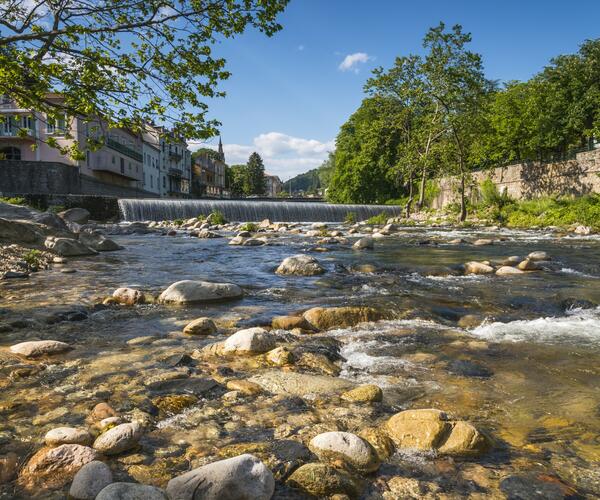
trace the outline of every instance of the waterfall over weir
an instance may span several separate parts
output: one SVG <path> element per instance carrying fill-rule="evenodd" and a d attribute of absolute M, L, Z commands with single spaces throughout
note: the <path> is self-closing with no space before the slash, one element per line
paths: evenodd
<path fill-rule="evenodd" d="M 400 215 L 401 208 L 397 206 L 373 205 L 341 205 L 313 202 L 266 201 L 252 200 L 216 200 L 211 199 L 193 200 L 135 199 L 118 199 L 120 213 L 125 221 L 153 221 L 183 219 L 187 219 L 201 215 L 208 216 L 212 211 L 220 210 L 228 220 L 241 222 L 250 221 L 260 221 L 264 219 L 281 222 L 343 222 L 349 212 L 354 213 L 356 220 L 364 220 L 384 212 L 390 217 Z"/>

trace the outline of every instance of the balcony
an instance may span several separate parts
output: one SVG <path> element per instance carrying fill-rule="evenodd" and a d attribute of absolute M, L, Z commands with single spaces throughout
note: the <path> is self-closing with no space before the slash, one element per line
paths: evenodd
<path fill-rule="evenodd" d="M 129 147 L 129 146 L 122 144 L 115 140 L 111 138 L 107 138 L 105 142 L 106 146 L 110 147 L 110 148 L 139 162 L 143 162 L 143 156 L 141 152 Z"/>
<path fill-rule="evenodd" d="M 169 149 L 168 153 L 170 158 L 178 162 L 179 161 L 181 160 L 183 156 L 182 153 L 181 153 L 174 149 L 169 148 Z"/>
<path fill-rule="evenodd" d="M 168 175 L 173 177 L 177 177 L 181 178 L 183 176 L 183 172 L 180 169 L 176 168 L 169 168 L 168 171 Z"/>
<path fill-rule="evenodd" d="M 33 141 L 36 137 L 36 120 L 29 115 L 15 116 L 6 116 L 2 117 L 4 121 L 0 121 L 0 138 L 20 139 Z"/>

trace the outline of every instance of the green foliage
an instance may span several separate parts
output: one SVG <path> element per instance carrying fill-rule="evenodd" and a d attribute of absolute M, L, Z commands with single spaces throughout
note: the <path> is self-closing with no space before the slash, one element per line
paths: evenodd
<path fill-rule="evenodd" d="M 63 205 L 52 205 L 48 207 L 47 211 L 54 213 L 58 213 L 62 212 L 66 210 L 66 207 Z"/>
<path fill-rule="evenodd" d="M 387 224 L 388 216 L 386 213 L 383 212 L 375 216 L 370 217 L 366 222 L 371 225 L 383 225 Z"/>
<path fill-rule="evenodd" d="M 291 195 L 286 191 L 284 190 L 277 193 L 277 197 L 280 198 L 287 198 Z"/>
<path fill-rule="evenodd" d="M 306 194 L 315 194 L 320 190 L 328 188 L 335 165 L 335 153 L 330 152 L 327 159 L 317 168 L 296 176 L 285 182 L 284 185 L 290 193 L 302 192 Z"/>
<path fill-rule="evenodd" d="M 178 227 L 184 224 L 184 220 L 182 219 L 177 219 L 173 220 L 173 225 L 178 226 Z"/>
<path fill-rule="evenodd" d="M 237 165 L 233 165 L 226 169 L 227 186 L 230 192 L 233 197 L 242 197 L 245 193 L 245 187 L 247 184 L 247 170 L 246 165 L 241 164 Z"/>
<path fill-rule="evenodd" d="M 480 184 L 479 189 L 481 200 L 481 204 L 485 207 L 494 207 L 501 208 L 509 202 L 510 200 L 507 193 L 500 193 L 496 185 L 491 179 L 487 178 Z"/>
<path fill-rule="evenodd" d="M 220 225 L 225 224 L 228 222 L 224 215 L 221 211 L 217 210 L 214 210 L 207 218 L 208 222 L 211 224 L 216 225 Z"/>
<path fill-rule="evenodd" d="M 347 224 L 353 224 L 357 222 L 357 216 L 355 212 L 347 212 L 345 216 L 344 221 Z"/>
<path fill-rule="evenodd" d="M 600 231 L 600 195 L 594 194 L 577 198 L 559 197 L 549 197 L 509 203 L 502 208 L 500 215 L 501 219 L 510 227 L 550 226 L 566 227 L 575 224 L 581 224 L 589 226 Z"/>
<path fill-rule="evenodd" d="M 27 252 L 23 257 L 23 259 L 29 266 L 34 267 L 38 267 L 43 253 L 38 250 L 32 249 Z"/>
<path fill-rule="evenodd" d="M 195 218 L 200 222 L 205 221 L 206 219 L 206 215 L 205 217 L 202 213 Z"/>
<path fill-rule="evenodd" d="M 239 227 L 241 231 L 255 232 L 259 229 L 258 228 L 257 224 L 250 222 L 248 222 Z"/>
<path fill-rule="evenodd" d="M 0 197 L 0 202 L 5 203 L 16 205 L 26 205 L 26 201 L 25 198 L 19 197 Z"/>
<path fill-rule="evenodd" d="M 209 148 L 203 147 L 191 153 L 191 160 L 192 164 L 194 164 L 197 158 L 203 155 L 207 155 L 210 159 L 217 160 L 221 159 L 218 152 L 214 150 Z"/>
<path fill-rule="evenodd" d="M 405 206 L 408 201 L 408 197 L 399 197 L 401 198 L 396 198 L 390 199 L 385 202 L 385 205 L 396 206 Z"/>
<path fill-rule="evenodd" d="M 250 156 L 246 165 L 246 175 L 244 181 L 244 193 L 247 195 L 254 195 L 263 196 L 266 192 L 266 188 L 265 171 L 263 161 L 259 154 L 254 151 Z"/>
<path fill-rule="evenodd" d="M 439 183 L 436 179 L 427 179 L 426 181 L 424 193 L 424 202 L 425 206 L 431 206 L 435 198 L 441 193 L 441 189 Z"/>
<path fill-rule="evenodd" d="M 17 100 L 17 107 L 38 110 L 57 122 L 67 116 L 93 116 L 106 123 L 108 127 L 95 127 L 98 134 L 112 127 L 128 127 L 139 131 L 144 120 L 172 125 L 176 135 L 189 139 L 203 139 L 215 134 L 218 122 L 207 119 L 208 108 L 207 101 L 224 95 L 218 84 L 230 76 L 225 59 L 212 54 L 217 41 L 241 35 L 249 26 L 271 36 L 282 27 L 275 21 L 286 5 L 288 0 L 146 0 L 142 2 L 120 2 L 112 0 L 100 0 L 89 2 L 17 2 L 2 0 L 0 4 L 0 17 L 3 25 L 0 34 L 0 90 Z M 45 97 L 57 89 L 65 95 L 65 102 L 60 106 Z M 97 134 L 93 132 L 87 145 L 77 145 L 68 153 L 78 158 L 83 148 L 92 146 Z M 51 137 L 50 145 L 61 148 L 58 142 Z"/>

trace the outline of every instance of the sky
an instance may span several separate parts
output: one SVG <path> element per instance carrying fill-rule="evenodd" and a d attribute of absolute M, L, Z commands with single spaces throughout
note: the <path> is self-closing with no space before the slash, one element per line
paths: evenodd
<path fill-rule="evenodd" d="M 220 86 L 228 95 L 224 98 L 210 101 L 210 117 L 222 122 L 220 129 L 228 165 L 244 163 L 254 150 L 262 156 L 267 171 L 285 180 L 320 165 L 334 147 L 339 128 L 357 108 L 364 97 L 363 86 L 373 69 L 379 66 L 390 68 L 396 56 L 422 52 L 421 41 L 427 30 L 442 21 L 448 25 L 459 24 L 474 37 L 471 48 L 483 55 L 487 78 L 503 81 L 527 79 L 540 70 L 556 55 L 575 52 L 583 40 L 600 37 L 600 3 L 596 0 L 581 0 L 572 4 L 561 0 L 505 0 L 501 1 L 471 0 L 292 0 L 278 20 L 284 29 L 270 38 L 252 29 L 236 39 L 222 41 L 214 49 L 214 54 L 226 58 L 231 77 Z M 191 143 L 191 149 L 206 146 L 216 148 L 218 137 L 205 144 Z"/>

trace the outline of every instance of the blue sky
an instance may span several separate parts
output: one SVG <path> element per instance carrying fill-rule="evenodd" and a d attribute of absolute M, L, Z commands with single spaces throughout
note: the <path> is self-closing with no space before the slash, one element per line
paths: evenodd
<path fill-rule="evenodd" d="M 487 77 L 501 80 L 526 79 L 539 70 L 555 55 L 575 52 L 582 40 L 600 37 L 600 5 L 597 0 L 584 0 L 571 4 L 556 0 L 505 0 L 501 2 L 462 0 L 397 1 L 389 0 L 291 0 L 280 20 L 283 30 L 270 39 L 253 30 L 233 40 L 226 40 L 215 47 L 215 54 L 226 58 L 232 77 L 222 85 L 228 96 L 210 103 L 210 116 L 222 122 L 221 130 L 228 164 L 243 163 L 252 151 L 258 151 L 264 159 L 267 170 L 285 179 L 318 166 L 332 148 L 339 128 L 359 105 L 363 97 L 362 87 L 374 66 L 390 67 L 396 56 L 421 51 L 421 40 L 428 28 L 443 20 L 448 25 L 459 23 L 473 35 L 472 48 L 483 55 Z M 210 141 L 211 147 L 218 143 L 218 138 Z"/>

